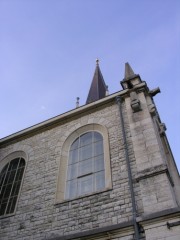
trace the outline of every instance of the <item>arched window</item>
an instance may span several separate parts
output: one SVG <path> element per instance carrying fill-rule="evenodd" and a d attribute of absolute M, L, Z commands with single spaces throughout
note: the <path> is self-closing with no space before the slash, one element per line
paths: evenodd
<path fill-rule="evenodd" d="M 74 141 L 70 147 L 69 153 L 68 166 L 67 175 L 66 188 L 66 192 L 65 199 L 71 199 L 82 195 L 101 190 L 105 188 L 105 173 L 104 158 L 103 139 L 102 135 L 98 132 L 92 131 L 81 135 Z"/>
<path fill-rule="evenodd" d="M 106 127 L 102 125 L 95 123 L 84 125 L 78 128 L 69 134 L 62 146 L 59 167 L 59 172 L 57 181 L 56 202 L 57 204 L 67 200 L 73 199 L 78 197 L 105 191 L 112 189 L 111 168 L 110 161 L 109 140 L 108 131 Z"/>
<path fill-rule="evenodd" d="M 22 179 L 24 171 L 25 165 L 25 160 L 22 158 L 15 158 L 6 164 L 0 173 L 0 216 L 11 214 L 15 211 L 15 209 L 18 197 Z"/>

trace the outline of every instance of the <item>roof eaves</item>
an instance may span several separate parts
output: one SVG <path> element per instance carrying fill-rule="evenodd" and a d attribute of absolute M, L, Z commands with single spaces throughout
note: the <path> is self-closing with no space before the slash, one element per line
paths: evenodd
<path fill-rule="evenodd" d="M 1 139 L 0 140 L 0 145 L 2 145 L 8 142 L 10 142 L 16 139 L 18 139 L 32 134 L 33 133 L 44 130 L 45 129 L 51 126 L 55 125 L 61 121 L 66 120 L 70 118 L 80 114 L 91 109 L 97 108 L 97 107 L 111 101 L 113 101 L 111 100 L 117 96 L 127 94 L 127 90 L 123 90 L 107 96 L 94 102 L 87 104 L 75 109 L 69 111 L 55 117 L 49 119 L 37 124 L 25 129 L 10 135 Z"/>

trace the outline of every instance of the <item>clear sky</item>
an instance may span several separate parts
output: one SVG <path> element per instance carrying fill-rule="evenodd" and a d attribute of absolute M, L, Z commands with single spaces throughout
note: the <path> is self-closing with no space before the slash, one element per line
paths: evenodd
<path fill-rule="evenodd" d="M 0 86 L 1 92 L 0 97 L 1 107 L 0 130 L 0 138 L 4 137 L 45 120 L 75 108 L 76 97 L 80 97 L 80 106 L 85 103 L 95 68 L 95 58 L 100 58 L 100 67 L 106 83 L 109 87 L 110 94 L 122 89 L 119 82 L 124 78 L 124 62 L 129 62 L 135 73 L 140 74 L 141 78 L 146 81 L 150 89 L 160 87 L 161 93 L 154 97 L 161 119 L 167 126 L 167 135 L 176 161 L 180 170 L 180 64 L 180 0 L 174 0 L 55 0 L 0 0 Z"/>

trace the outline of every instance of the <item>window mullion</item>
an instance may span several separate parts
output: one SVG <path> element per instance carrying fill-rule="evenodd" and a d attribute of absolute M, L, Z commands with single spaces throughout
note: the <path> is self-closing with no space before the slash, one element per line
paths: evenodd
<path fill-rule="evenodd" d="M 72 198 L 96 191 L 100 189 L 100 190 L 104 188 L 104 187 L 101 182 L 104 181 L 101 177 L 101 175 L 96 176 L 98 172 L 102 172 L 100 171 L 104 170 L 104 164 L 102 167 L 102 159 L 101 159 L 104 155 L 104 149 L 102 149 L 101 143 L 103 142 L 103 138 L 101 134 L 98 132 L 93 131 L 89 131 L 82 134 L 77 138 L 74 141 L 70 147 L 70 149 L 76 146 L 77 152 L 76 150 L 76 154 L 74 152 L 70 153 L 75 155 L 73 155 L 76 160 L 77 168 L 77 174 L 75 177 L 73 182 L 66 185 L 67 186 L 66 191 L 67 195 L 66 196 L 72 199 Z M 70 170 L 70 159 L 69 157 L 69 162 L 68 167 Z M 73 187 L 73 191 L 72 193 L 70 192 L 72 187 Z M 100 182 L 101 183 L 97 182 L 100 176 Z M 69 182 L 67 178 L 66 183 Z M 77 144 L 73 145 L 75 141 L 76 143 Z M 103 156 L 98 158 L 98 156 L 102 156 L 101 155 Z"/>
<path fill-rule="evenodd" d="M 80 145 L 80 140 L 81 142 L 80 137 L 79 135 L 78 148 L 78 156 L 77 167 L 77 171 L 76 186 L 76 196 L 79 195 L 79 182 L 78 178 L 80 174 L 79 174 L 80 160 L 80 148 L 81 150 Z"/>
<path fill-rule="evenodd" d="M 5 176 L 3 181 L 2 184 L 0 191 L 1 194 L 2 189 L 4 185 L 4 184 L 7 174 L 10 163 L 9 161 L 7 168 L 6 173 L 5 171 Z"/>
<path fill-rule="evenodd" d="M 10 163 L 9 161 L 8 165 L 5 177 L 3 182 L 2 189 L 5 184 L 3 183 L 5 182 L 8 171 L 11 161 Z M 6 184 L 6 185 L 3 196 L 2 197 L 2 201 L 6 192 L 7 186 L 9 184 Z M 8 176 L 7 183 L 8 181 L 10 176 L 9 174 L 9 178 Z"/>
<path fill-rule="evenodd" d="M 11 196 L 12 191 L 16 177 L 18 171 L 21 158 L 19 158 L 19 161 L 17 166 L 15 175 L 13 181 L 11 189 L 7 203 L 6 208 L 4 214 L 6 214 L 7 208 L 8 207 Z"/>

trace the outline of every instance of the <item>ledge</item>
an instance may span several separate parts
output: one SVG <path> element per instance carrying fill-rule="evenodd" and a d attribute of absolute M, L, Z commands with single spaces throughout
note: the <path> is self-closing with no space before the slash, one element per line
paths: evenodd
<path fill-rule="evenodd" d="M 136 221 L 140 223 L 144 222 L 153 221 L 159 218 L 163 218 L 170 215 L 178 215 L 179 217 L 180 211 L 180 207 L 176 207 L 178 208 L 174 208 L 166 210 L 165 210 L 158 212 L 146 215 L 142 215 L 141 217 L 137 217 Z"/>
<path fill-rule="evenodd" d="M 112 186 L 111 188 L 106 188 L 102 190 L 93 192 L 91 193 L 86 194 L 82 195 L 79 196 L 71 199 L 65 199 L 60 201 L 60 199 L 58 202 L 58 200 L 54 203 L 55 207 L 59 207 L 59 206 L 69 202 L 77 201 L 75 200 L 86 198 L 94 195 L 98 195 L 105 192 L 109 192 L 109 191 L 113 190 Z"/>
<path fill-rule="evenodd" d="M 174 184 L 169 172 L 168 168 L 166 164 L 162 164 L 154 167 L 148 168 L 142 171 L 137 173 L 135 176 L 133 181 L 138 182 L 141 180 L 151 177 L 161 174 L 166 173 L 170 182 L 173 187 L 174 185 Z"/>
<path fill-rule="evenodd" d="M 68 240 L 91 236 L 92 237 L 93 235 L 106 233 L 110 231 L 116 230 L 124 228 L 133 227 L 133 222 L 131 221 L 127 222 L 125 222 L 118 224 L 108 226 L 100 228 L 98 228 L 82 232 L 80 232 L 76 233 L 63 236 L 61 236 L 53 238 L 49 238 L 49 240 Z"/>
<path fill-rule="evenodd" d="M 169 229 L 173 227 L 178 226 L 180 225 L 180 221 L 178 221 L 171 223 L 167 222 L 167 228 Z"/>

